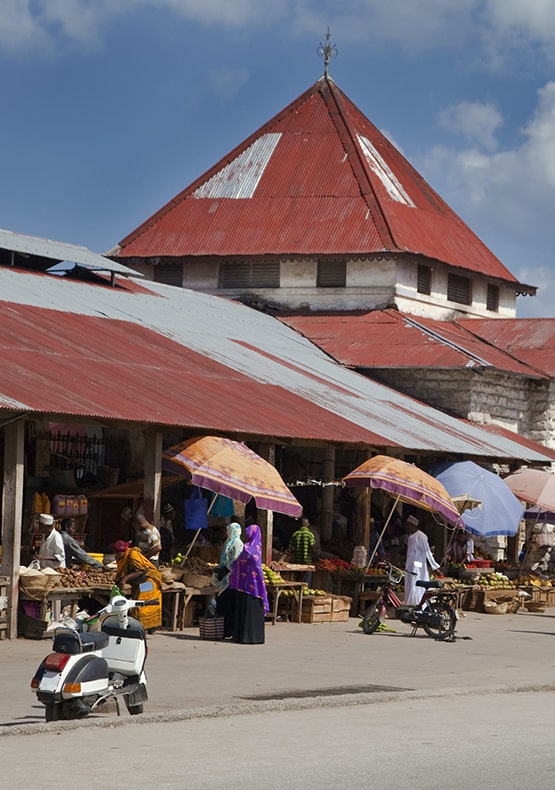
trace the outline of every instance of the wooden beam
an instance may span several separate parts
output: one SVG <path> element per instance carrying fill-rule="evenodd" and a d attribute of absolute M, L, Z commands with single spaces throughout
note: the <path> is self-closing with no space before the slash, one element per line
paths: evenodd
<path fill-rule="evenodd" d="M 7 635 L 8 640 L 17 638 L 18 588 L 21 547 L 21 526 L 23 511 L 24 457 L 24 442 L 25 424 L 23 420 L 17 420 L 4 426 L 4 470 L 2 508 L 2 574 L 8 578 Z"/>
<path fill-rule="evenodd" d="M 163 441 L 163 435 L 160 431 L 148 430 L 145 433 L 144 469 L 144 514 L 147 519 L 156 525 L 160 524 L 161 504 L 162 455 Z"/>

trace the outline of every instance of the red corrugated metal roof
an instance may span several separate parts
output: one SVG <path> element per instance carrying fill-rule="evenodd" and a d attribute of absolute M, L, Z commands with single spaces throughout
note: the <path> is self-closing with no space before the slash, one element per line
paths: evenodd
<path fill-rule="evenodd" d="M 37 411 L 158 424 L 185 425 L 225 432 L 232 431 L 254 435 L 271 433 L 281 437 L 332 438 L 336 441 L 389 444 L 389 440 L 355 425 L 280 387 L 256 381 L 151 330 L 126 321 L 109 320 L 32 306 L 3 303 L 2 321 L 2 399 L 26 404 L 26 408 Z M 136 382 L 130 398 L 129 382 Z"/>
<path fill-rule="evenodd" d="M 367 254 L 391 251 L 420 254 L 487 277 L 518 283 L 514 277 L 393 146 L 328 77 L 324 77 L 124 239 L 117 257 L 233 256 L 343 254 Z"/>
<path fill-rule="evenodd" d="M 551 377 L 555 377 L 555 318 L 538 318 L 536 319 L 473 319 L 457 320 L 457 324 L 493 345 L 506 351 L 528 365 L 546 374 Z"/>
<path fill-rule="evenodd" d="M 544 462 L 546 457 L 541 447 L 527 448 L 515 441 L 489 435 L 478 426 L 455 418 L 341 366 L 306 339 L 272 317 L 232 301 L 154 282 L 141 284 L 120 280 L 111 288 L 94 281 L 57 277 L 0 266 L 0 358 L 3 374 L 0 378 L 0 409 L 3 419 L 22 414 L 45 413 L 60 421 L 74 415 L 82 419 L 148 425 L 174 425 L 200 431 L 288 440 L 313 440 L 457 455 L 523 459 Z"/>
<path fill-rule="evenodd" d="M 296 329 L 342 364 L 356 368 L 431 368 L 442 369 L 491 367 L 500 371 L 533 378 L 544 378 L 542 374 L 519 359 L 519 354 L 512 355 L 496 345 L 481 339 L 472 333 L 473 320 L 456 323 L 411 316 L 390 309 L 382 311 L 377 310 L 363 313 L 320 313 L 301 315 L 280 316 L 280 320 Z M 519 323 L 527 320 L 518 318 Z"/>

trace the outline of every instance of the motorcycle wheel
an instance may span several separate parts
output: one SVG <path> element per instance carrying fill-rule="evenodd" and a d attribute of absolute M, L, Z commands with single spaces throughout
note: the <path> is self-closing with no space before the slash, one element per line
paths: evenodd
<path fill-rule="evenodd" d="M 52 702 L 45 705 L 45 722 L 57 721 L 63 719 L 62 710 L 62 703 L 58 702 Z"/>
<path fill-rule="evenodd" d="M 144 711 L 144 707 L 143 703 L 139 703 L 135 705 L 131 705 L 127 702 L 127 698 L 126 700 L 126 704 L 129 714 L 133 716 L 134 715 L 142 714 Z"/>
<path fill-rule="evenodd" d="M 441 616 L 441 624 L 438 626 L 432 626 L 428 624 L 423 624 L 423 628 L 427 635 L 438 640 L 442 640 L 450 639 L 454 636 L 456 625 L 456 612 L 449 605 L 443 602 L 435 602 L 428 605 L 429 610 Z"/>
<path fill-rule="evenodd" d="M 378 628 L 382 621 L 381 617 L 382 613 L 382 604 L 380 600 L 376 600 L 366 611 L 363 620 L 362 628 L 365 634 L 373 634 Z"/>

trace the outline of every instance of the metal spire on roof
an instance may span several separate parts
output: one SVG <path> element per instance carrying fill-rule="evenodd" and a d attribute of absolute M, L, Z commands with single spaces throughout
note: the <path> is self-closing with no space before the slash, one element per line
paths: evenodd
<path fill-rule="evenodd" d="M 338 50 L 335 44 L 331 44 L 330 41 L 331 36 L 329 27 L 328 25 L 326 36 L 326 44 L 321 43 L 317 50 L 318 55 L 324 58 L 325 68 L 324 72 L 324 76 L 327 77 L 328 75 L 328 68 L 330 60 L 331 59 L 336 57 L 338 53 Z"/>

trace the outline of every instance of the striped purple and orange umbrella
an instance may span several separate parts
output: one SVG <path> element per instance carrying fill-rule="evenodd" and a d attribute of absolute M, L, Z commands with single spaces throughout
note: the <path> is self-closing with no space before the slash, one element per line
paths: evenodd
<path fill-rule="evenodd" d="M 302 516 L 302 506 L 289 490 L 275 467 L 241 442 L 218 436 L 202 436 L 187 440 L 167 449 L 163 453 L 163 465 L 166 470 L 175 474 L 190 473 L 193 484 L 213 492 L 244 503 L 254 499 L 258 508 L 278 512 L 294 517 Z"/>
<path fill-rule="evenodd" d="M 396 501 L 400 501 L 439 515 L 449 524 L 458 525 L 462 522 L 458 509 L 443 484 L 430 475 L 414 465 L 392 457 L 377 455 L 363 463 L 343 478 L 347 485 L 382 489 L 392 496 Z"/>

